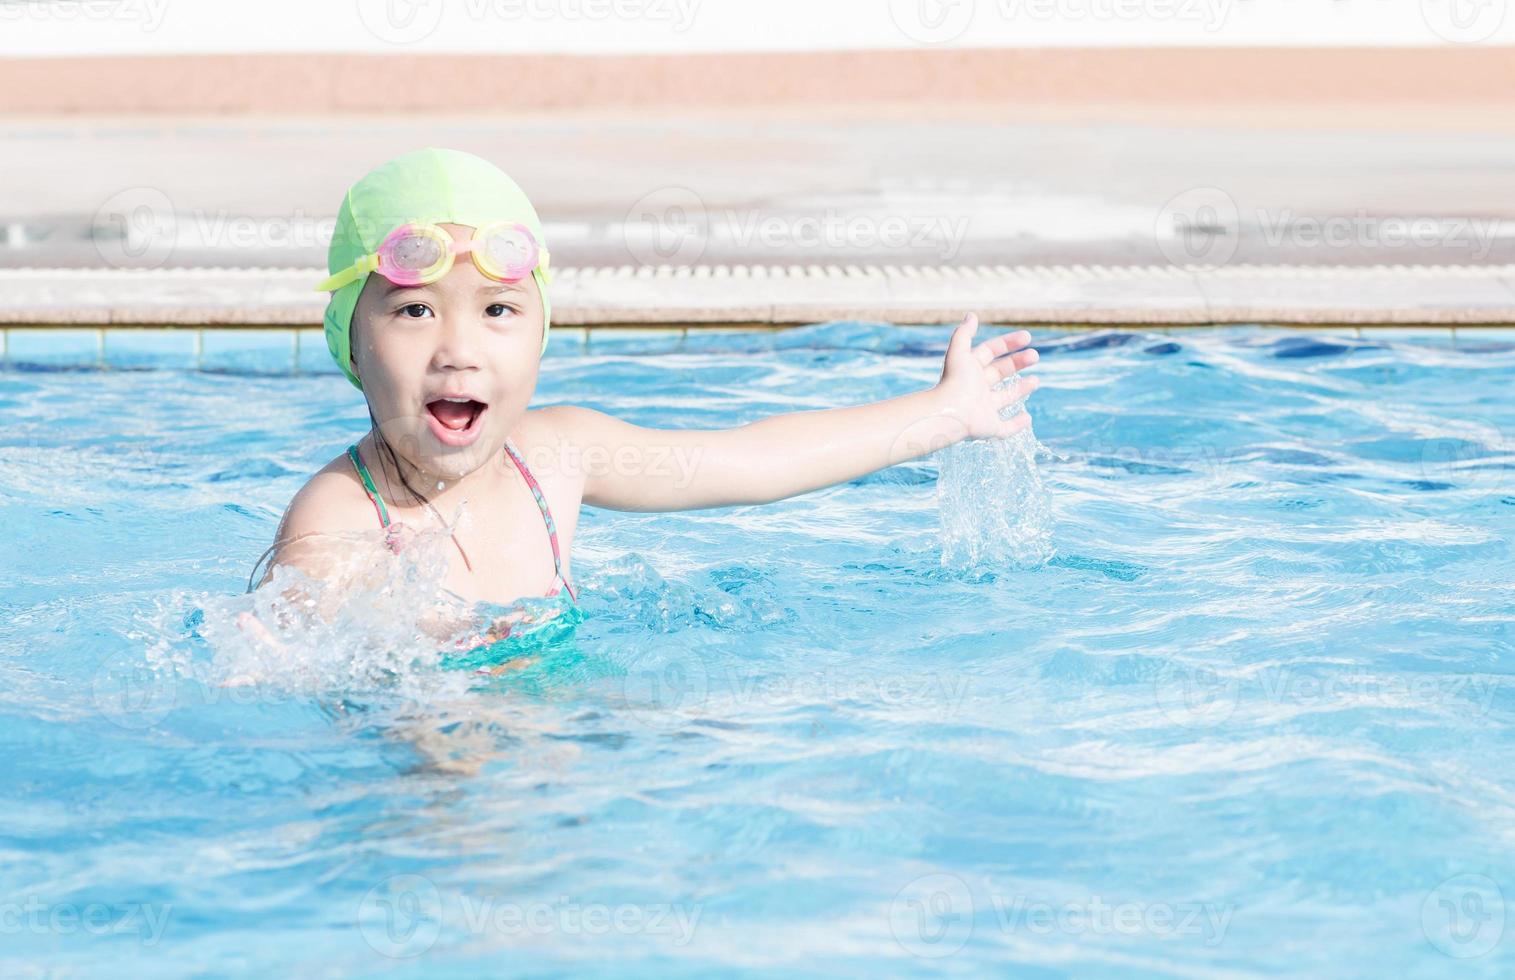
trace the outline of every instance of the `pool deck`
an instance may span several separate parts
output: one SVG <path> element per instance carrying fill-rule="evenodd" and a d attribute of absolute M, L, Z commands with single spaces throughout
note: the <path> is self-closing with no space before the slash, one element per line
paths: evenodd
<path fill-rule="evenodd" d="M 314 292 L 337 199 L 352 177 L 406 146 L 458 146 L 502 161 L 537 201 L 555 257 L 554 323 L 593 328 L 793 325 L 834 320 L 948 324 L 972 309 L 987 322 L 1168 327 L 1261 322 L 1308 327 L 1489 327 L 1515 324 L 1515 122 L 1480 105 L 1022 105 L 983 102 L 923 111 L 921 105 L 826 105 L 400 116 L 0 116 L 0 150 L 11 163 L 0 193 L 0 323 L 12 327 L 316 327 L 324 298 Z"/>
<path fill-rule="evenodd" d="M 691 328 L 709 326 L 781 327 L 840 320 L 925 324 L 954 322 L 971 310 L 987 323 L 1052 324 L 1067 327 L 1124 325 L 1188 327 L 1247 322 L 1317 327 L 1488 327 L 1515 323 L 1515 265 L 1314 267 L 1308 266 L 970 266 L 702 265 L 559 269 L 553 282 L 554 322 L 558 326 Z M 310 287 L 324 275 L 323 269 L 193 269 L 148 270 L 0 269 L 0 286 L 9 301 L 0 311 L 0 324 L 21 327 L 74 326 L 151 327 L 308 327 L 320 324 L 325 297 Z"/>

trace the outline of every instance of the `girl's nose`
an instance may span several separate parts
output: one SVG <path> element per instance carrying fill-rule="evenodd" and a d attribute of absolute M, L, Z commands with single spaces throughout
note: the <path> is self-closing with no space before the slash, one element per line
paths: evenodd
<path fill-rule="evenodd" d="M 481 327 L 464 316 L 441 317 L 437 348 L 434 353 L 434 366 L 440 369 L 462 369 L 479 367 L 481 363 Z"/>

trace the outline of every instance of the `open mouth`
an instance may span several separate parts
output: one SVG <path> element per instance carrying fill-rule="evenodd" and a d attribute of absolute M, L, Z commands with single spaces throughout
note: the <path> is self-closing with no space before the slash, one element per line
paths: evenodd
<path fill-rule="evenodd" d="M 427 403 L 428 419 L 432 432 L 444 445 L 465 446 L 471 443 L 478 437 L 481 427 L 480 422 L 487 409 L 487 404 L 476 400 L 456 398 L 440 398 Z"/>

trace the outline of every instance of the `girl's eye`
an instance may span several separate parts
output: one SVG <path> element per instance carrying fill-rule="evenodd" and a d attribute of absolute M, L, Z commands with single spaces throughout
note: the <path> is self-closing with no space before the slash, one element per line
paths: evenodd
<path fill-rule="evenodd" d="M 486 314 L 491 317 L 500 317 L 504 316 L 508 313 L 515 313 L 519 312 L 515 308 L 505 304 L 491 304 L 486 310 Z"/>
<path fill-rule="evenodd" d="M 422 303 L 412 303 L 402 307 L 400 311 L 403 316 L 409 318 L 423 318 L 431 315 L 431 311 L 429 307 Z"/>

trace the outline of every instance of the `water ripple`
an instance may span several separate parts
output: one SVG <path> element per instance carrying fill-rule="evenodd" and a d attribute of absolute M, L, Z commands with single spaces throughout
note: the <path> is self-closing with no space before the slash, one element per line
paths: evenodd
<path fill-rule="evenodd" d="M 374 564 L 373 588 L 329 631 L 241 585 L 294 490 L 363 431 L 364 407 L 340 376 L 235 374 L 0 372 L 0 549 L 11 559 L 0 587 L 0 744 L 10 761 L 0 828 L 4 891 L 59 906 L 170 911 L 160 940 L 71 943 L 51 927 L 9 935 L 6 963 L 57 961 L 60 971 L 480 974 L 494 970 L 703 976 L 747 972 L 1068 976 L 1506 976 L 1515 971 L 1509 940 L 1487 931 L 1515 887 L 1515 646 L 1515 406 L 1508 395 L 1515 345 L 1460 337 L 1456 344 L 1243 329 L 1164 335 L 1118 330 L 1044 337 L 1034 413 L 1053 555 L 1047 562 L 942 568 L 936 456 L 772 506 L 654 515 L 584 510 L 574 550 L 584 608 L 512 647 L 449 660 L 416 633 L 433 567 Z M 647 425 L 732 427 L 775 412 L 846 405 L 917 390 L 937 380 L 946 331 L 843 322 L 786 332 L 596 341 L 587 355 L 546 358 L 536 403 L 587 403 Z M 273 659 L 236 628 L 244 611 L 278 624 L 287 655 Z M 474 661 L 513 669 L 481 677 Z"/>

